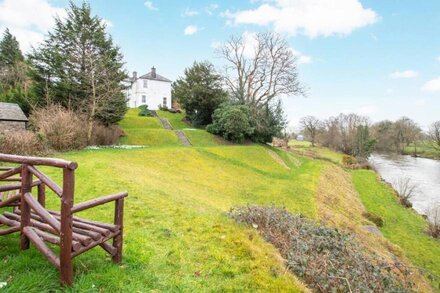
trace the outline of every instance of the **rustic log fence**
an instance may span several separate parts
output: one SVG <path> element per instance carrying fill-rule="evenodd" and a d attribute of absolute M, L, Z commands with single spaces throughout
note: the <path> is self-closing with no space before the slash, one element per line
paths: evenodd
<path fill-rule="evenodd" d="M 5 235 L 20 231 L 20 246 L 22 250 L 28 249 L 31 242 L 60 272 L 60 280 L 62 285 L 71 286 L 73 282 L 73 268 L 72 259 L 90 249 L 99 246 L 112 256 L 113 261 L 119 264 L 122 260 L 123 228 L 123 215 L 124 199 L 128 194 L 123 192 L 90 200 L 74 205 L 75 171 L 78 167 L 77 163 L 58 159 L 30 157 L 0 154 L 0 163 L 18 164 L 18 166 L 0 166 L 0 193 L 0 208 L 7 207 L 13 207 L 13 212 L 5 212 L 0 215 L 0 224 L 9 227 L 0 231 L 0 235 Z M 72 215 L 78 212 L 104 204 L 115 201 L 114 224 L 103 223 L 80 218 Z M 47 166 L 63 169 L 63 182 L 62 187 L 38 169 L 39 166 Z M 46 209 L 46 187 L 51 190 L 61 199 L 61 210 L 58 212 Z M 60 252 L 58 257 L 45 242 L 60 246 Z M 32 192 L 33 189 L 37 189 L 36 199 Z M 106 242 L 113 240 L 112 245 Z"/>

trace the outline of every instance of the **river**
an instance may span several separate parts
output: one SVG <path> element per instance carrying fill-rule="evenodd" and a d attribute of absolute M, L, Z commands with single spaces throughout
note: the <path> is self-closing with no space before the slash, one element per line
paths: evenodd
<path fill-rule="evenodd" d="M 410 200 L 415 210 L 421 214 L 426 214 L 427 210 L 440 203 L 440 161 L 423 158 L 415 158 L 410 156 L 394 155 L 374 154 L 369 159 L 370 163 L 374 166 L 382 178 L 396 187 L 399 178 L 410 178 L 412 184 L 417 184 L 417 189 L 414 196 Z"/>

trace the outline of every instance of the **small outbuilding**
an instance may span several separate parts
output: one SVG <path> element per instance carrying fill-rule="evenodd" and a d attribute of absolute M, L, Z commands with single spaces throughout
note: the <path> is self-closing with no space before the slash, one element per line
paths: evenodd
<path fill-rule="evenodd" d="M 26 116 L 18 104 L 12 103 L 8 103 L 0 102 L 0 132 L 5 131 L 11 131 L 22 130 L 26 129 L 26 125 L 28 121 Z"/>

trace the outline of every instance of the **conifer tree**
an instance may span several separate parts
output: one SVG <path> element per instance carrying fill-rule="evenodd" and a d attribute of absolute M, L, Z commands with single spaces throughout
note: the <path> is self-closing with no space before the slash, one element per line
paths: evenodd
<path fill-rule="evenodd" d="M 56 18 L 55 26 L 41 46 L 33 51 L 30 56 L 33 68 L 32 72 L 35 93 L 40 96 L 44 104 L 57 103 L 75 111 L 85 114 L 89 127 L 88 131 L 90 140 L 94 122 L 99 121 L 107 125 L 115 123 L 122 119 L 126 111 L 126 101 L 122 92 L 123 88 L 122 81 L 128 76 L 123 69 L 122 55 L 119 47 L 115 46 L 112 39 L 106 32 L 106 26 L 101 18 L 92 15 L 90 5 L 85 2 L 78 6 L 71 2 L 65 19 Z"/>

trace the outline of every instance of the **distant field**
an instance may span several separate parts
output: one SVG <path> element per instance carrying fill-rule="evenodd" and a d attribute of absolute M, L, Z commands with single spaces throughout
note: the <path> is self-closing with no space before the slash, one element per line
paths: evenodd
<path fill-rule="evenodd" d="M 298 141 L 294 140 L 289 142 L 289 146 L 291 146 L 291 151 L 299 155 L 314 156 L 318 158 L 323 158 L 331 161 L 335 163 L 342 164 L 343 154 L 336 152 L 324 147 L 318 146 L 312 147 L 310 142 L 306 141 Z"/>
<path fill-rule="evenodd" d="M 409 155 L 413 155 L 416 151 L 418 156 L 435 159 L 440 159 L 440 150 L 435 149 L 432 145 L 431 143 L 424 141 L 426 142 L 419 143 L 416 148 L 414 144 L 412 144 L 404 149 L 404 153 Z"/>

